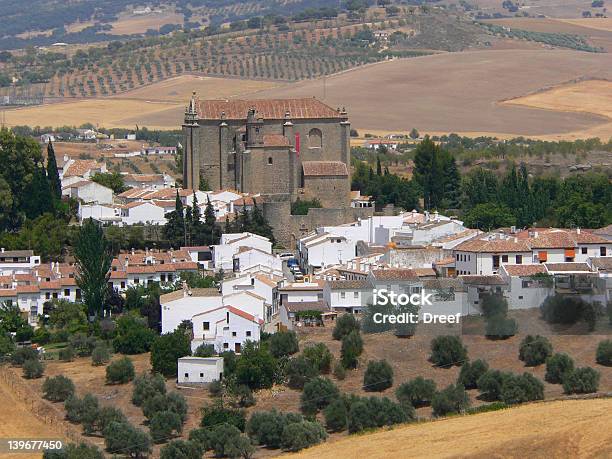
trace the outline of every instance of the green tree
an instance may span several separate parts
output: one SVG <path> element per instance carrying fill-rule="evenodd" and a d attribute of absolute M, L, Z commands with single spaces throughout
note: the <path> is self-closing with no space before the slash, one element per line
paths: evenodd
<path fill-rule="evenodd" d="M 95 173 L 91 178 L 91 180 L 101 185 L 113 190 L 113 193 L 118 194 L 122 193 L 128 189 L 125 185 L 122 175 L 116 172 L 109 172 L 107 173 Z"/>
<path fill-rule="evenodd" d="M 156 338 L 153 343 L 151 349 L 151 364 L 154 371 L 158 372 L 167 377 L 177 376 L 177 358 L 191 355 L 190 339 L 182 330 L 178 329 L 173 332 L 164 334 Z"/>
<path fill-rule="evenodd" d="M 321 424 L 315 421 L 313 422 L 304 420 L 304 421 L 288 424 L 283 431 L 281 444 L 283 449 L 287 451 L 295 452 L 308 447 L 322 442 L 327 438 L 327 434 Z"/>
<path fill-rule="evenodd" d="M 129 313 L 122 316 L 117 320 L 116 335 L 113 341 L 115 350 L 123 354 L 139 354 L 149 351 L 155 338 L 155 333 L 147 325 L 145 320 L 134 313 Z"/>
<path fill-rule="evenodd" d="M 459 336 L 444 335 L 434 338 L 431 342 L 431 362 L 438 366 L 445 367 L 450 367 L 454 365 L 458 366 L 463 364 L 468 359 L 467 349 L 463 344 Z"/>
<path fill-rule="evenodd" d="M 22 209 L 28 219 L 34 219 L 46 213 L 54 213 L 54 208 L 53 197 L 46 174 L 45 168 L 42 162 L 36 162 L 32 177 L 24 189 L 24 194 L 29 197 L 22 202 Z"/>
<path fill-rule="evenodd" d="M 134 379 L 134 366 L 131 360 L 127 357 L 123 357 L 110 363 L 106 368 L 106 383 L 122 384 L 126 383 Z"/>
<path fill-rule="evenodd" d="M 179 415 L 170 411 L 160 411 L 151 418 L 149 429 L 150 427 L 150 432 L 153 442 L 158 443 L 162 443 L 168 440 L 172 437 L 179 435 L 182 431 L 182 423 Z"/>
<path fill-rule="evenodd" d="M 341 340 L 353 331 L 360 331 L 360 325 L 356 318 L 351 314 L 342 314 L 336 321 L 332 335 L 335 340 Z"/>
<path fill-rule="evenodd" d="M 145 401 L 154 396 L 159 394 L 164 395 L 166 392 L 165 379 L 158 373 L 151 374 L 147 373 L 142 374 L 137 376 L 134 381 L 134 387 L 132 395 L 132 403 L 137 406 L 142 406 Z"/>
<path fill-rule="evenodd" d="M 119 453 L 134 458 L 145 457 L 151 450 L 151 439 L 148 434 L 128 423 L 123 423 L 113 422 L 105 429 L 104 434 L 106 449 L 111 454 Z"/>
<path fill-rule="evenodd" d="M 170 442 L 161 449 L 160 454 L 160 459 L 201 459 L 203 454 L 201 446 L 197 443 L 193 441 L 175 440 Z"/>
<path fill-rule="evenodd" d="M 589 367 L 585 367 L 583 368 L 578 368 L 567 374 L 563 381 L 564 393 L 569 394 L 592 393 L 597 392 L 599 386 L 600 376 L 601 376 L 599 372 Z"/>
<path fill-rule="evenodd" d="M 433 416 L 442 416 L 453 413 L 458 413 L 462 412 L 470 406 L 469 398 L 463 386 L 459 385 L 450 385 L 443 390 L 435 394 L 432 399 Z"/>
<path fill-rule="evenodd" d="M 469 210 L 464 216 L 464 222 L 467 227 L 480 229 L 484 231 L 490 231 L 496 228 L 512 226 L 516 223 L 516 219 L 509 208 L 503 205 L 493 203 L 477 204 L 473 209 Z"/>
<path fill-rule="evenodd" d="M 442 153 L 441 148 L 432 141 L 429 136 L 425 136 L 424 140 L 419 144 L 415 151 L 414 165 L 414 177 L 416 181 L 421 187 L 423 191 L 424 200 L 424 204 L 427 209 L 433 209 L 439 207 L 444 195 L 444 165 L 447 153 Z"/>
<path fill-rule="evenodd" d="M 27 379 L 36 379 L 42 377 L 44 372 L 44 366 L 37 357 L 33 359 L 29 359 L 24 362 L 22 366 L 23 370 L 24 377 Z"/>
<path fill-rule="evenodd" d="M 220 400 L 212 404 L 202 407 L 202 412 L 201 427 L 208 428 L 212 428 L 217 425 L 224 424 L 231 425 L 241 431 L 245 431 L 246 419 L 244 410 L 231 408 L 224 406 Z"/>
<path fill-rule="evenodd" d="M 486 361 L 479 359 L 472 362 L 465 362 L 461 367 L 457 382 L 462 385 L 467 389 L 474 389 L 478 387 L 478 381 L 480 377 L 488 371 L 489 367 Z"/>
<path fill-rule="evenodd" d="M 50 378 L 46 378 L 42 386 L 43 396 L 46 399 L 55 402 L 63 402 L 75 393 L 75 387 L 72 380 L 62 375 L 58 375 Z"/>
<path fill-rule="evenodd" d="M 528 366 L 536 366 L 545 362 L 547 358 L 551 356 L 553 350 L 550 341 L 545 337 L 538 335 L 534 336 L 528 335 L 521 341 L 519 349 L 519 359 L 524 362 Z"/>
<path fill-rule="evenodd" d="M 108 292 L 108 283 L 112 258 L 109 246 L 100 227 L 89 218 L 82 226 L 74 246 L 74 254 L 76 261 L 76 282 L 82 292 L 84 302 L 87 307 L 90 316 L 102 316 L 104 311 Z"/>
<path fill-rule="evenodd" d="M 246 385 L 253 390 L 272 387 L 274 381 L 277 368 L 277 361 L 264 346 L 263 348 L 260 343 L 246 342 L 243 347 L 241 355 L 236 364 L 234 372 L 238 384 Z"/>
<path fill-rule="evenodd" d="M 554 384 L 558 384 L 562 383 L 568 373 L 571 373 L 574 369 L 574 362 L 568 354 L 558 353 L 547 358 L 546 363 L 546 367 L 545 380 L 550 383 Z"/>
<path fill-rule="evenodd" d="M 425 379 L 420 376 L 410 381 L 402 384 L 396 389 L 396 397 L 403 406 L 410 405 L 416 408 L 429 405 L 436 391 L 436 385 L 434 381 L 430 379 Z"/>
<path fill-rule="evenodd" d="M 164 236 L 173 247 L 179 247 L 185 243 L 185 219 L 183 205 L 179 195 L 178 189 L 176 190 L 175 209 L 166 216 L 167 222 L 164 228 Z"/>
<path fill-rule="evenodd" d="M 597 348 L 596 355 L 596 362 L 601 365 L 612 366 L 612 340 L 604 340 L 599 343 Z"/>
<path fill-rule="evenodd" d="M 391 366 L 385 359 L 378 361 L 369 361 L 366 370 L 364 374 L 363 385 L 364 390 L 369 391 L 382 391 L 392 386 L 393 384 L 393 370 Z"/>
<path fill-rule="evenodd" d="M 49 187 L 53 197 L 57 200 L 61 200 L 61 181 L 59 175 L 54 149 L 50 140 L 47 146 L 47 175 L 49 183 Z"/>
<path fill-rule="evenodd" d="M 363 351 L 363 341 L 360 334 L 357 330 L 354 330 L 342 338 L 341 355 L 341 359 L 342 365 L 346 368 L 356 368 L 358 364 L 358 359 Z"/>
<path fill-rule="evenodd" d="M 340 393 L 338 387 L 328 378 L 317 377 L 310 380 L 305 383 L 303 392 L 301 396 L 301 409 L 304 414 L 308 416 L 315 415 L 318 411 L 323 409 L 341 394 Z"/>
<path fill-rule="evenodd" d="M 299 350 L 298 338 L 294 331 L 281 332 L 273 333 L 268 342 L 270 353 L 276 358 L 288 356 L 297 353 Z"/>

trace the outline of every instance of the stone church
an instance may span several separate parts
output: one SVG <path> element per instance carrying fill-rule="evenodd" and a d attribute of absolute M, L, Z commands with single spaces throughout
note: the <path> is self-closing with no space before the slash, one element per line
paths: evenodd
<path fill-rule="evenodd" d="M 334 109 L 314 98 L 292 99 L 228 100 L 199 100 L 194 94 L 185 113 L 183 128 L 184 140 L 183 183 L 186 188 L 198 188 L 202 177 L 212 190 L 227 189 L 262 195 L 264 213 L 275 230 L 278 239 L 286 245 L 291 245 L 295 240 L 321 223 L 327 225 L 354 221 L 358 209 L 350 208 L 350 123 L 345 109 Z M 291 216 L 289 207 L 298 199 L 304 200 L 319 199 L 323 209 L 311 209 L 307 216 Z"/>

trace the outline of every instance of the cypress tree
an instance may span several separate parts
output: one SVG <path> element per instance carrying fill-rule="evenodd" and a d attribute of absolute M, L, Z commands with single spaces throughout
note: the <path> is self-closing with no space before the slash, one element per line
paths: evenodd
<path fill-rule="evenodd" d="M 171 245 L 177 247 L 183 244 L 185 235 L 185 221 L 183 213 L 183 206 L 177 188 L 176 196 L 175 210 L 168 214 L 167 218 L 167 222 L 164 228 L 164 235 Z"/>
<path fill-rule="evenodd" d="M 381 165 L 380 156 L 377 156 L 376 170 L 376 174 L 379 176 L 383 175 L 382 174 L 382 169 Z"/>
<path fill-rule="evenodd" d="M 48 142 L 47 149 L 47 177 L 49 182 L 49 186 L 54 198 L 61 201 L 61 183 L 58 170 L 54 149 L 51 141 Z"/>
<path fill-rule="evenodd" d="M 28 198 L 23 201 L 23 209 L 28 219 L 34 219 L 47 212 L 53 213 L 53 199 L 43 164 L 36 162 L 31 179 L 24 191 L 24 196 Z"/>
<path fill-rule="evenodd" d="M 253 199 L 253 209 L 251 213 L 251 226 L 254 233 L 268 238 L 274 244 L 275 241 L 272 228 L 265 218 L 261 209 L 258 207 L 255 199 Z"/>

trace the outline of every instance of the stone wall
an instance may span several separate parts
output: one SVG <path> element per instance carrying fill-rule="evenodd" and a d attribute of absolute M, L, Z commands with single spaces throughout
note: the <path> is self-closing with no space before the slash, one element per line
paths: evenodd
<path fill-rule="evenodd" d="M 350 206 L 350 182 L 346 176 L 308 176 L 304 178 L 304 190 L 303 199 L 307 200 L 318 199 L 321 203 L 322 207 L 327 208 L 341 208 Z"/>

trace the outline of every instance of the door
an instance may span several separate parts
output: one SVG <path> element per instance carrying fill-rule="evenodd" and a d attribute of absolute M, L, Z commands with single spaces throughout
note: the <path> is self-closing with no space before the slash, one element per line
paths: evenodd
<path fill-rule="evenodd" d="M 235 343 L 235 353 L 237 354 L 241 353 L 241 343 Z"/>

